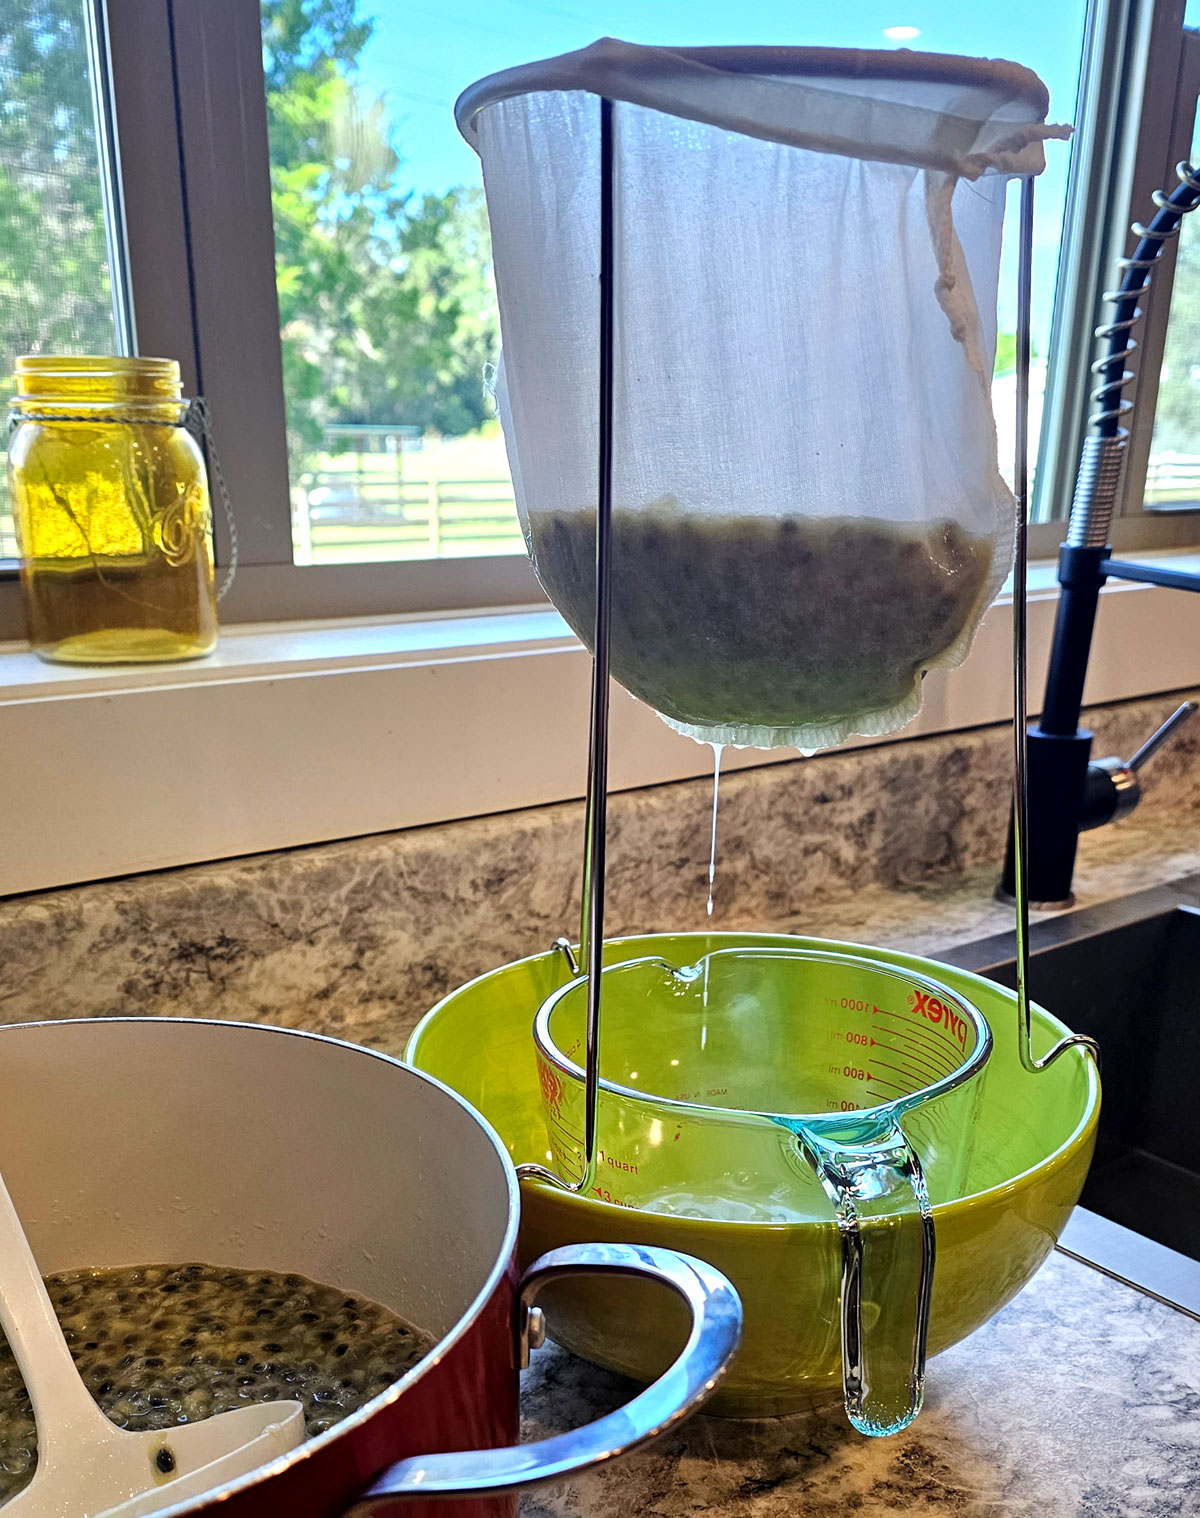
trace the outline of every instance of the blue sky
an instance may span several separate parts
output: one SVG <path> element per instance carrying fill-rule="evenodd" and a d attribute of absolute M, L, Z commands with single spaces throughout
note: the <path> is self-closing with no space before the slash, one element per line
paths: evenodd
<path fill-rule="evenodd" d="M 375 20 L 375 32 L 360 61 L 363 92 L 385 97 L 410 184 L 416 189 L 440 191 L 456 183 L 479 183 L 478 161 L 458 135 L 451 115 L 454 98 L 473 80 L 496 70 L 581 46 L 606 33 L 629 41 L 682 45 L 761 43 L 873 47 L 905 46 L 924 50 L 1014 59 L 1035 69 L 1050 88 L 1052 120 L 1073 120 L 1084 0 L 1005 0 L 1001 6 L 973 0 L 731 0 L 490 0 L 366 0 L 360 9 Z M 1066 147 L 1050 144 L 1047 170 L 1038 187 L 1040 211 L 1036 235 L 1040 256 L 1035 282 L 1035 329 L 1047 325 L 1067 163 Z M 1012 270 L 1007 268 L 1002 279 L 1001 319 L 1011 313 Z M 900 42 L 885 36 L 886 29 L 915 27 L 920 36 Z"/>

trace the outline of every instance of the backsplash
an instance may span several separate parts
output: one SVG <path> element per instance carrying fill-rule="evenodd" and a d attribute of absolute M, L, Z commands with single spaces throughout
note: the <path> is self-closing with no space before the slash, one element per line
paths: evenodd
<path fill-rule="evenodd" d="M 498 964 L 544 949 L 560 934 L 576 935 L 583 808 L 570 803 L 0 900 L 0 1018 L 6 1021 L 97 1015 L 188 1015 L 274 1022 L 331 1033 L 399 1052 L 414 1021 L 448 989 Z M 721 781 L 714 927 L 803 927 L 814 906 L 880 887 L 903 888 L 997 866 L 1003 848 L 1011 781 L 1011 730 L 1003 726 L 862 748 L 731 773 Z M 606 934 L 705 927 L 712 782 L 698 780 L 616 795 L 611 800 Z M 1200 726 L 1198 720 L 1152 763 L 1138 824 L 1173 822 L 1194 837 L 1200 816 Z M 1178 701 L 1163 696 L 1091 711 L 1096 756 L 1131 753 Z"/>

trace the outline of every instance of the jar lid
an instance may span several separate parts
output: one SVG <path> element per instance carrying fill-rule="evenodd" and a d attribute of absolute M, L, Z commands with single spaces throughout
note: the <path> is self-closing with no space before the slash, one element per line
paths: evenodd
<path fill-rule="evenodd" d="M 35 400 L 39 406 L 113 405 L 178 401 L 183 391 L 178 361 L 155 357 L 133 357 L 110 355 L 19 355 L 14 364 L 16 391 L 13 403 L 19 412 L 22 403 Z"/>

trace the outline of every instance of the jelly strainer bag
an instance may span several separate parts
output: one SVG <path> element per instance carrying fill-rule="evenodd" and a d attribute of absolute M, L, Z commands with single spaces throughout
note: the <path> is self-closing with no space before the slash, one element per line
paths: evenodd
<path fill-rule="evenodd" d="M 990 393 L 1006 178 L 1043 168 L 1043 139 L 1067 132 L 1044 124 L 1049 98 L 1037 76 L 1016 64 L 895 52 L 746 48 L 669 51 L 609 41 L 479 82 L 459 100 L 458 123 L 482 159 L 504 346 L 495 391 L 527 544 L 542 585 L 576 633 L 590 644 L 594 615 L 599 384 L 600 96 L 612 100 L 615 279 L 612 674 L 680 731 L 707 742 L 812 748 L 897 729 L 917 712 L 924 672 L 959 663 L 1011 564 L 1015 503 L 1000 475 Z"/>

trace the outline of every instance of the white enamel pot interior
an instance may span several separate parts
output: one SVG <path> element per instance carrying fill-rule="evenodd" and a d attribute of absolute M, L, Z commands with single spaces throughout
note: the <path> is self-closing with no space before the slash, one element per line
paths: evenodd
<path fill-rule="evenodd" d="M 0 1167 L 43 1273 L 141 1264 L 199 1262 L 300 1274 L 382 1303 L 439 1339 L 436 1350 L 403 1379 L 335 1428 L 217 1495 L 177 1510 L 239 1518 L 319 1518 L 349 1510 L 368 1487 L 364 1511 L 436 1512 L 460 1518 L 515 1512 L 513 1490 L 585 1468 L 651 1436 L 704 1401 L 719 1381 L 740 1340 L 740 1304 L 724 1277 L 684 1255 L 633 1246 L 583 1245 L 554 1252 L 530 1268 L 520 1289 L 514 1264 L 519 1197 L 512 1165 L 493 1131 L 464 1100 L 434 1080 L 386 1056 L 335 1040 L 257 1025 L 149 1017 L 0 1026 Z M 584 1269 L 654 1276 L 684 1296 L 692 1310 L 692 1331 L 675 1366 L 626 1407 L 580 1430 L 516 1450 L 517 1362 L 537 1325 L 532 1300 L 543 1281 Z M 463 1498 L 437 1507 L 421 1498 L 434 1492 Z"/>

